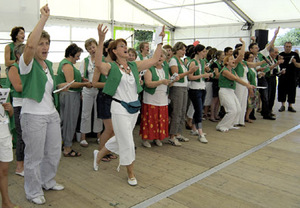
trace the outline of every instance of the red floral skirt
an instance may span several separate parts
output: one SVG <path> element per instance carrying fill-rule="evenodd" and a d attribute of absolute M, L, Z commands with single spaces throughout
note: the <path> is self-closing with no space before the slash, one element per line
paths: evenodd
<path fill-rule="evenodd" d="M 140 136 L 141 136 L 143 140 L 155 140 L 157 139 L 162 140 L 169 136 L 168 130 L 169 126 L 168 107 L 169 106 L 156 106 L 148 104 L 142 104 L 142 109 L 140 129 Z"/>

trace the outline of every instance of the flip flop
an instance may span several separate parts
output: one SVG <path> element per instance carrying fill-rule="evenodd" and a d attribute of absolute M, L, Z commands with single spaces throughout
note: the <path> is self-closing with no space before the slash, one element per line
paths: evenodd
<path fill-rule="evenodd" d="M 110 153 L 110 154 L 105 155 L 107 156 L 111 159 L 115 159 L 119 158 L 115 155 Z"/>
<path fill-rule="evenodd" d="M 111 160 L 109 156 L 108 155 L 104 156 L 101 160 L 103 162 L 110 162 Z"/>
<path fill-rule="evenodd" d="M 64 153 L 66 152 L 63 153 L 64 157 L 77 157 L 81 156 L 81 153 L 77 152 L 72 149 L 69 153 Z"/>

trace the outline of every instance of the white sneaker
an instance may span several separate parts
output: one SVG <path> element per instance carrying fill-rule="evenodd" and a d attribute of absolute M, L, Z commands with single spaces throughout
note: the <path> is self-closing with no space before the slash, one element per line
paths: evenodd
<path fill-rule="evenodd" d="M 194 136 L 198 136 L 199 134 L 197 130 L 196 131 L 192 130 L 191 129 L 190 134 Z"/>
<path fill-rule="evenodd" d="M 181 135 L 177 136 L 177 139 L 182 142 L 188 142 L 189 140 L 189 139 Z"/>
<path fill-rule="evenodd" d="M 151 148 L 151 145 L 148 140 L 143 140 L 142 143 L 143 146 L 147 148 Z"/>
<path fill-rule="evenodd" d="M 94 158 L 93 163 L 93 167 L 94 171 L 98 171 L 97 157 L 99 150 L 94 150 L 93 154 Z"/>
<path fill-rule="evenodd" d="M 157 139 L 158 140 L 154 140 L 156 145 L 160 147 L 163 145 L 161 141 Z"/>
<path fill-rule="evenodd" d="M 60 184 L 56 183 L 55 186 L 54 186 L 48 190 L 52 190 L 59 191 L 64 190 L 64 186 Z"/>
<path fill-rule="evenodd" d="M 128 178 L 128 184 L 132 186 L 136 186 L 137 184 L 137 180 L 134 176 L 133 178 Z"/>
<path fill-rule="evenodd" d="M 24 177 L 24 170 L 21 172 L 15 172 L 15 174 L 20 176 Z"/>
<path fill-rule="evenodd" d="M 175 146 L 181 146 L 181 143 L 175 138 L 171 138 L 167 140 L 170 141 L 168 142 Z"/>
<path fill-rule="evenodd" d="M 199 135 L 198 140 L 203 143 L 208 143 L 207 139 L 206 139 L 205 135 Z"/>
<path fill-rule="evenodd" d="M 88 147 L 88 142 L 85 140 L 81 140 L 80 142 L 80 146 L 84 147 Z"/>
<path fill-rule="evenodd" d="M 40 204 L 45 204 L 46 200 L 45 200 L 44 196 L 39 196 L 32 199 L 29 199 L 29 201 L 35 204 L 42 205 Z"/>

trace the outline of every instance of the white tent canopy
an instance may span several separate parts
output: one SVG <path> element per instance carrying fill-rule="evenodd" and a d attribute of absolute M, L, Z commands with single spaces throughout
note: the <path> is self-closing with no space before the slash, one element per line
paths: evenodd
<path fill-rule="evenodd" d="M 269 29 L 281 26 L 281 28 L 300 28 L 300 0 L 194 0 L 25 0 L 13 0 L 7 1 L 1 0 L 0 11 L 0 18 L 6 21 L 1 21 L 0 26 L 0 62 L 3 63 L 3 52 L 5 44 L 10 41 L 9 33 L 12 27 L 21 25 L 25 27 L 27 33 L 33 29 L 39 17 L 39 8 L 44 4 L 48 3 L 51 10 L 51 16 L 49 21 L 47 22 L 46 29 L 51 35 L 51 48 L 57 55 L 63 57 L 64 48 L 71 42 L 78 43 L 82 48 L 84 40 L 91 37 L 97 38 L 97 33 L 96 28 L 98 23 L 104 23 L 110 27 L 111 33 L 107 35 L 107 38 L 128 38 L 129 43 L 134 29 L 154 30 L 156 27 L 164 24 L 169 31 L 169 43 L 173 44 L 177 41 L 181 41 L 189 44 L 196 40 L 200 40 L 203 45 L 210 45 L 222 49 L 227 46 L 233 47 L 238 41 L 238 37 L 243 37 L 248 44 L 250 36 L 254 34 L 254 29 Z M 245 30 L 241 30 L 242 26 Z"/>

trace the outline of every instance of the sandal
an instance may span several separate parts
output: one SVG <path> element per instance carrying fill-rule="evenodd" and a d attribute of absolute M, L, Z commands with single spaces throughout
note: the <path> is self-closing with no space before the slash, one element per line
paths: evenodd
<path fill-rule="evenodd" d="M 66 152 L 63 153 L 64 157 L 77 157 L 81 156 L 81 153 L 77 152 L 72 149 L 69 153 L 64 153 Z"/>
<path fill-rule="evenodd" d="M 100 160 L 103 162 L 110 162 L 111 160 L 109 156 L 107 155 L 106 155 Z"/>
<path fill-rule="evenodd" d="M 110 153 L 110 154 L 105 155 L 111 159 L 117 159 L 119 157 L 115 155 Z"/>

